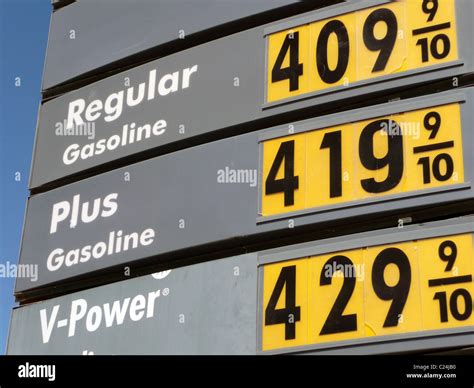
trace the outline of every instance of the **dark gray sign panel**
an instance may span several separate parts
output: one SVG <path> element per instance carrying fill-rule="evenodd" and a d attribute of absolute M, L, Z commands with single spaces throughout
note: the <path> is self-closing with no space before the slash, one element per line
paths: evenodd
<path fill-rule="evenodd" d="M 142 151 L 164 152 L 166 145 L 180 148 L 193 140 L 203 142 L 211 136 L 216 138 L 264 127 L 273 120 L 289 121 L 289 112 L 316 116 L 320 106 L 331 103 L 340 105 L 343 100 L 356 99 L 397 88 L 473 72 L 474 64 L 471 42 L 474 5 L 470 0 L 443 3 L 443 11 L 436 14 L 434 20 L 450 19 L 440 27 L 425 23 L 429 16 L 422 12 L 421 2 L 391 2 L 374 0 L 363 2 L 356 1 L 309 12 L 303 16 L 237 33 L 157 60 L 113 76 L 44 103 L 41 107 L 29 188 L 34 189 L 51 182 L 101 166 L 130 156 L 143 157 Z M 354 47 L 355 58 L 366 59 L 368 63 L 359 63 L 349 55 L 345 73 L 338 72 L 336 78 L 314 68 L 315 61 L 304 54 L 314 51 L 305 49 L 317 45 L 317 41 L 306 37 L 325 37 L 329 31 L 318 31 L 330 18 L 338 18 L 347 24 L 350 47 Z M 377 52 L 366 47 L 373 47 L 356 34 L 380 13 L 398 21 L 402 32 L 394 35 L 402 37 L 395 41 L 387 63 L 378 59 Z M 289 51 L 296 52 L 295 42 L 299 42 L 301 53 L 299 60 L 302 71 L 297 83 L 285 76 L 285 59 Z M 419 48 L 424 45 L 445 50 L 430 55 Z M 405 18 L 405 11 L 414 4 L 418 6 L 409 14 L 417 16 L 414 20 Z M 443 28 L 442 37 L 432 37 L 438 27 Z M 387 59 L 386 49 L 380 57 Z M 459 80 L 453 78 L 454 87 Z M 430 33 L 424 38 L 424 30 Z M 440 45 L 429 43 L 436 40 Z"/>
<path fill-rule="evenodd" d="M 380 354 L 474 346 L 474 315 L 472 310 L 474 258 L 474 220 L 472 216 L 396 228 L 390 228 L 283 247 L 160 272 L 13 309 L 7 354 L 262 354 L 308 352 L 323 354 Z M 344 309 L 344 317 L 339 323 L 349 320 L 349 325 L 335 325 L 337 332 L 320 334 L 321 328 L 328 319 L 344 282 L 348 282 L 345 287 L 353 287 Z M 393 288 L 389 299 L 375 287 L 379 283 L 389 283 Z M 340 267 L 333 265 L 330 258 L 346 256 L 350 266 Z M 321 271 L 328 262 L 332 282 L 320 282 Z M 384 323 L 393 303 L 398 319 L 385 327 Z M 293 320 L 274 318 L 275 308 L 293 315 Z M 388 262 L 384 253 L 389 251 L 393 260 Z M 397 283 L 397 266 L 401 274 Z M 351 321 L 359 324 L 351 328 Z"/>
<path fill-rule="evenodd" d="M 147 0 L 124 1 L 104 0 L 82 0 L 74 3 L 52 15 L 43 81 L 43 90 L 51 88 L 94 71 L 102 67 L 159 46 L 172 43 L 180 48 L 188 36 L 246 18 L 256 16 L 269 11 L 279 11 L 282 16 L 291 8 L 298 8 L 302 11 L 311 8 L 301 0 Z M 312 8 L 317 7 L 320 2 L 316 0 Z M 264 16 L 263 23 L 268 22 L 268 16 Z M 222 30 L 221 37 L 226 33 Z"/>
<path fill-rule="evenodd" d="M 11 321 L 7 353 L 12 354 L 229 354 L 256 354 L 256 303 L 257 271 L 256 254 L 249 254 L 156 273 L 140 277 L 14 309 Z"/>
<path fill-rule="evenodd" d="M 473 114 L 474 98 L 472 88 L 359 109 L 342 115 L 336 114 L 215 141 L 131 165 L 31 197 L 28 204 L 19 264 L 38 266 L 38 279 L 18 278 L 16 285 L 17 296 L 26 291 L 103 269 L 128 263 L 140 264 L 139 260 L 190 248 L 207 248 L 206 244 L 219 242 L 237 247 L 240 239 L 254 238 L 266 232 L 297 233 L 304 225 L 315 229 L 322 223 L 332 223 L 347 219 L 408 211 L 412 209 L 474 199 L 473 182 Z M 341 164 L 330 154 L 341 154 Z M 164 255 L 156 260 L 170 260 Z"/>

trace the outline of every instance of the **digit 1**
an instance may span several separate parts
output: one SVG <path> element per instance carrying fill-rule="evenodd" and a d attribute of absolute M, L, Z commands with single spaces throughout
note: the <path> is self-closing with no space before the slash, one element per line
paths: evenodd
<path fill-rule="evenodd" d="M 295 265 L 282 268 L 274 289 L 271 295 L 265 311 L 265 326 L 280 324 L 285 324 L 285 340 L 291 340 L 296 338 L 295 326 L 296 322 L 300 320 L 300 307 L 296 305 L 296 266 Z M 285 289 L 285 307 L 281 309 L 277 309 L 276 307 L 283 292 Z M 293 319 L 289 319 L 292 314 Z"/>
<path fill-rule="evenodd" d="M 320 149 L 329 149 L 330 155 L 329 165 L 330 171 L 330 198 L 340 197 L 342 194 L 342 160 L 341 131 L 334 132 L 330 132 L 325 134 L 321 144 Z"/>
<path fill-rule="evenodd" d="M 379 55 L 373 68 L 372 73 L 385 70 L 396 42 L 398 30 L 398 24 L 396 16 L 390 9 L 382 8 L 374 11 L 369 15 L 364 24 L 363 29 L 363 37 L 364 43 L 370 51 L 380 51 Z M 383 38 L 379 39 L 375 36 L 375 26 L 381 21 L 387 25 L 387 33 Z"/>
<path fill-rule="evenodd" d="M 424 39 L 420 39 L 417 41 L 417 45 L 421 47 L 422 62 L 425 63 L 429 61 L 429 50 L 428 39 L 426 38 L 422 38 Z"/>
<path fill-rule="evenodd" d="M 387 248 L 380 252 L 377 256 L 374 261 L 372 272 L 372 285 L 376 295 L 382 300 L 387 301 L 391 299 L 392 303 L 388 311 L 383 327 L 397 327 L 399 315 L 402 313 L 408 297 L 411 283 L 411 269 L 409 259 L 403 251 L 397 248 Z M 385 280 L 384 271 L 389 264 L 395 264 L 398 268 L 400 274 L 398 283 L 392 286 L 388 285 Z"/>
<path fill-rule="evenodd" d="M 429 22 L 433 21 L 437 13 L 439 5 L 437 0 L 423 0 L 422 6 L 422 10 L 425 14 L 429 15 L 427 21 Z M 432 5 L 429 7 L 430 3 Z"/>
<path fill-rule="evenodd" d="M 395 123 L 392 120 L 384 119 L 369 123 L 362 131 L 359 141 L 359 155 L 361 163 L 366 169 L 374 171 L 381 169 L 388 166 L 388 174 L 386 179 L 380 183 L 373 178 L 364 179 L 360 182 L 364 190 L 369 193 L 382 193 L 390 190 L 396 187 L 401 181 L 404 169 L 403 138 L 401 130 L 396 132 L 401 135 L 387 135 L 388 145 L 388 153 L 382 158 L 377 158 L 374 153 L 374 135 L 384 128 L 390 128 L 394 125 L 399 126 L 399 124 Z"/>
<path fill-rule="evenodd" d="M 265 183 L 265 191 L 266 195 L 281 193 L 284 193 L 284 207 L 294 205 L 294 192 L 299 186 L 299 177 L 294 175 L 294 140 L 282 142 L 272 165 Z M 284 179 L 276 179 L 280 167 L 284 162 Z"/>
<path fill-rule="evenodd" d="M 448 317 L 447 302 L 446 292 L 436 292 L 433 299 L 439 301 L 440 311 L 440 321 L 442 322 L 446 322 L 448 321 Z"/>
<path fill-rule="evenodd" d="M 299 78 L 303 73 L 303 64 L 299 64 L 299 32 L 294 32 L 287 35 L 283 43 L 272 70 L 272 83 L 273 83 L 289 79 L 289 90 L 294 91 L 299 89 Z M 284 60 L 289 50 L 289 66 L 285 68 L 282 68 Z"/>
<path fill-rule="evenodd" d="M 423 170 L 423 182 L 424 184 L 428 184 L 431 183 L 430 160 L 430 158 L 428 157 L 423 157 L 419 159 L 418 164 L 419 165 L 421 165 Z"/>
<path fill-rule="evenodd" d="M 445 272 L 447 272 L 451 271 L 453 267 L 457 257 L 457 247 L 455 243 L 451 240 L 446 240 L 441 243 L 439 247 L 438 252 L 439 257 L 442 261 L 447 262 L 446 269 L 445 267 Z M 446 253 L 446 249 L 449 249 L 449 254 Z"/>

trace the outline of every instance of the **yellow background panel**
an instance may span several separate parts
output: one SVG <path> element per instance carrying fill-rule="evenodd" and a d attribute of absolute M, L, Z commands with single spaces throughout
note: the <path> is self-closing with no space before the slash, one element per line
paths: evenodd
<path fill-rule="evenodd" d="M 266 216 L 304 209 L 313 208 L 364 199 L 464 183 L 464 168 L 460 104 L 456 103 L 357 122 L 267 141 L 263 143 L 264 153 L 262 199 L 262 214 Z M 294 191 L 294 205 L 284 206 L 284 193 L 265 194 L 265 183 L 281 144 L 290 140 L 295 140 L 295 173 L 299 180 L 299 188 Z M 398 152 L 393 151 L 391 162 L 399 168 L 403 165 L 403 174 L 399 180 L 393 169 L 392 174 L 395 186 L 391 188 L 387 187 L 384 192 L 369 192 L 362 186 L 362 181 L 371 179 L 379 183 L 386 181 L 389 173 L 389 167 L 379 162 L 380 169 L 370 170 L 363 165 L 359 150 L 363 131 L 371 124 L 385 120 L 385 128 L 379 123 L 380 129 L 375 132 L 373 136 L 367 135 L 367 148 L 373 142 L 374 158 L 382 159 L 388 154 L 390 138 L 402 137 L 402 146 Z M 340 131 L 341 141 L 341 175 L 338 175 L 336 166 L 330 167 L 330 157 L 337 149 L 339 145 L 321 148 L 324 138 Z M 330 197 L 330 182 L 331 170 L 340 179 L 342 196 Z M 447 158 L 452 158 L 453 172 L 447 179 L 437 178 L 435 171 L 435 166 L 442 176 L 446 175 L 448 167 L 446 159 L 437 162 L 435 158 L 442 154 L 448 154 Z M 425 128 L 425 117 L 431 116 L 429 122 L 432 126 L 435 122 L 435 115 L 439 115 L 441 125 L 434 139 L 429 138 L 433 133 Z M 415 147 L 429 146 L 454 141 L 454 147 L 414 153 Z M 420 160 L 429 156 L 429 182 L 424 184 L 424 168 Z M 284 178 L 284 166 L 282 162 L 276 179 Z M 365 153 L 370 156 L 370 147 Z"/>
<path fill-rule="evenodd" d="M 408 70 L 407 63 L 407 36 L 406 10 L 404 2 L 394 2 L 394 3 L 368 9 L 357 12 L 357 39 L 357 80 L 359 81 L 388 75 L 402 72 Z M 397 37 L 394 46 L 384 70 L 377 71 L 373 71 L 375 65 L 381 51 L 372 51 L 368 49 L 364 41 L 363 34 L 364 26 L 368 18 L 371 14 L 380 9 L 387 9 L 395 14 L 397 21 Z M 387 22 L 380 21 L 375 24 L 374 33 L 376 39 L 381 40 L 387 35 Z"/>
<path fill-rule="evenodd" d="M 458 59 L 458 52 L 456 32 L 457 28 L 456 25 L 455 4 L 455 0 L 442 0 L 438 1 L 438 9 L 436 15 L 432 21 L 428 21 L 429 15 L 423 12 L 421 0 L 406 0 L 408 20 L 408 32 L 407 36 L 408 40 L 409 59 L 408 66 L 411 69 L 417 69 L 422 67 L 431 66 L 448 62 Z M 445 58 L 437 59 L 430 53 L 428 62 L 422 62 L 422 47 L 416 44 L 420 39 L 427 38 L 429 47 L 433 38 L 439 34 L 443 34 L 447 36 L 450 42 L 450 49 L 449 53 Z M 413 36 L 412 30 L 441 24 L 451 22 L 450 28 Z M 443 49 L 443 42 L 438 42 L 440 53 Z"/>
<path fill-rule="evenodd" d="M 311 91 L 317 91 L 341 85 L 347 85 L 356 81 L 356 47 L 355 42 L 356 16 L 354 12 L 350 14 L 342 15 L 334 18 L 316 22 L 310 25 L 310 37 L 309 41 L 310 45 L 309 57 L 310 81 L 310 87 Z M 325 25 L 334 20 L 338 20 L 344 24 L 349 38 L 349 54 L 347 67 L 345 72 L 340 79 L 340 80 L 334 83 L 327 83 L 322 80 L 319 74 L 316 62 L 316 57 L 318 38 Z M 339 59 L 339 44 L 336 33 L 332 33 L 329 38 L 327 48 L 327 53 L 329 69 L 335 70 Z"/>
<path fill-rule="evenodd" d="M 408 135 L 404 135 L 405 144 L 406 182 L 406 190 L 409 191 L 443 186 L 456 184 L 464 182 L 464 174 L 461 121 L 459 104 L 450 104 L 406 113 L 402 115 L 397 115 L 396 118 L 403 128 L 404 124 Z M 438 181 L 433 174 L 433 163 L 436 156 L 443 153 L 447 153 L 453 158 L 454 172 L 450 179 L 443 181 Z M 416 147 L 446 142 L 454 140 L 454 148 L 419 153 L 415 154 L 413 150 Z M 429 120 L 431 124 L 435 123 L 434 114 L 438 113 L 441 120 L 441 126 L 435 138 L 429 139 L 432 133 L 424 127 L 425 116 L 434 112 Z M 423 177 L 423 165 L 418 165 L 420 158 L 430 157 L 430 170 L 431 182 L 425 184 Z M 441 173 L 446 174 L 446 164 L 443 160 L 441 163 Z"/>
<path fill-rule="evenodd" d="M 467 234 L 435 238 L 421 241 L 418 243 L 419 251 L 419 256 L 420 276 L 424 329 L 429 330 L 441 329 L 464 326 L 474 325 L 474 317 L 473 313 L 467 320 L 460 321 L 455 319 L 450 310 L 449 304 L 450 297 L 456 289 L 463 288 L 469 291 L 471 295 L 471 303 L 474 296 L 474 287 L 472 282 L 430 287 L 428 285 L 429 280 L 458 276 L 473 275 L 474 263 L 474 252 L 472 234 Z M 439 248 L 442 243 L 447 240 L 451 241 L 457 246 L 457 253 L 454 265 L 450 271 L 446 272 L 447 262 L 440 259 L 439 254 Z M 441 322 L 440 313 L 440 302 L 433 299 L 435 293 L 445 291 L 447 295 L 448 322 Z M 460 312 L 463 313 L 465 308 L 463 299 L 459 297 L 458 304 Z M 452 250 L 447 247 L 444 251 L 447 256 L 451 255 Z"/>
<path fill-rule="evenodd" d="M 308 339 L 310 343 L 314 343 L 336 341 L 359 338 L 364 336 L 364 316 L 363 287 L 363 264 L 362 249 L 314 257 L 309 259 L 309 311 L 308 315 L 309 321 L 309 330 Z M 328 270 L 333 274 L 333 267 L 326 268 L 327 261 L 337 255 L 343 255 L 350 259 L 354 265 L 353 272 L 346 268 L 346 276 L 355 276 L 355 286 L 352 294 L 344 310 L 343 315 L 349 315 L 356 314 L 356 321 L 357 325 L 355 330 L 331 334 L 321 334 L 321 331 L 336 300 L 342 288 L 344 280 L 344 274 L 338 270 L 332 278 L 331 284 L 325 285 L 320 285 L 321 274 Z"/>
<path fill-rule="evenodd" d="M 422 8 L 423 0 L 400 0 L 393 3 L 361 10 L 305 25 L 273 34 L 268 37 L 267 102 L 272 102 L 314 91 L 324 90 L 335 86 L 382 77 L 454 61 L 458 59 L 457 29 L 455 4 L 455 0 L 443 0 L 438 2 L 438 10 L 433 20 L 428 21 L 429 15 L 423 12 Z M 331 20 L 342 20 L 347 30 L 349 38 L 349 64 L 343 77 L 333 84 L 328 84 L 322 81 L 317 70 L 316 59 L 316 45 L 323 26 Z M 387 9 L 396 16 L 397 22 L 396 40 L 384 69 L 373 70 L 380 53 L 377 49 L 371 50 L 367 47 L 368 40 L 364 38 L 363 32 L 369 15 L 380 9 Z M 303 63 L 303 74 L 299 79 L 299 89 L 290 92 L 288 80 L 271 83 L 271 72 L 282 46 L 284 40 L 289 31 L 299 31 L 299 63 Z M 330 35 L 328 49 L 328 61 L 333 70 L 338 58 L 337 42 L 335 34 Z M 380 19 L 375 25 L 373 30 L 376 40 L 381 40 L 387 35 L 387 23 Z M 413 31 L 446 23 L 450 23 L 449 28 L 413 35 Z M 446 55 L 442 55 L 444 44 L 438 37 L 444 34 L 449 41 L 449 50 Z M 428 59 L 423 62 L 421 40 L 427 39 Z M 284 67 L 289 64 L 288 54 L 284 62 Z"/>
<path fill-rule="evenodd" d="M 419 278 L 417 251 L 413 242 L 408 242 L 389 245 L 373 247 L 364 250 L 364 254 L 365 274 L 366 278 L 364 283 L 365 293 L 365 328 L 367 336 L 377 336 L 417 331 L 422 329 L 422 312 L 420 299 Z M 398 248 L 404 252 L 409 259 L 411 272 L 411 281 L 408 296 L 404 307 L 400 315 L 398 325 L 391 327 L 383 327 L 390 307 L 392 303 L 391 299 L 386 301 L 379 298 L 374 291 L 372 279 L 373 265 L 377 255 L 385 249 L 391 247 Z M 400 272 L 398 268 L 395 264 L 390 264 L 385 268 L 384 277 L 386 284 L 393 286 L 398 283 L 400 276 Z"/>
<path fill-rule="evenodd" d="M 263 268 L 263 305 L 262 350 L 268 350 L 303 345 L 307 344 L 308 324 L 308 259 L 299 259 L 295 260 L 266 265 Z M 285 339 L 285 324 L 265 325 L 265 311 L 276 284 L 282 268 L 296 265 L 296 306 L 300 306 L 300 320 L 295 323 L 295 339 L 289 340 Z M 278 309 L 285 308 L 285 300 L 286 290 L 284 287 L 277 304 Z"/>
<path fill-rule="evenodd" d="M 474 315 L 472 311 L 472 299 L 474 295 L 474 282 L 470 281 L 457 284 L 429 286 L 430 280 L 472 275 L 474 271 L 474 254 L 473 235 L 469 233 L 358 249 L 272 264 L 264 266 L 263 285 L 263 319 L 269 301 L 283 267 L 296 266 L 296 306 L 300 307 L 301 320 L 296 323 L 295 329 L 296 339 L 285 340 L 285 324 L 263 325 L 263 350 L 267 350 L 312 344 L 342 341 L 351 339 L 463 327 L 474 325 Z M 408 295 L 401 314 L 396 317 L 397 326 L 383 327 L 393 300 L 383 300 L 375 291 L 373 279 L 374 262 L 378 254 L 390 248 L 396 248 L 402 250 L 408 258 L 411 274 Z M 326 265 L 328 260 L 339 255 L 345 256 L 351 260 L 355 267 L 356 283 L 352 294 L 343 312 L 344 315 L 356 314 L 357 329 L 333 334 L 321 334 L 322 329 L 328 318 L 343 285 L 344 280 L 339 271 L 331 279 L 331 284 L 321 285 L 321 274 L 328 269 Z M 456 259 L 451 269 L 445 270 L 448 262 L 440 259 L 439 246 L 448 240 L 456 245 Z M 394 286 L 399 282 L 400 272 L 396 264 L 391 263 L 385 266 L 384 272 L 376 275 L 389 286 Z M 464 320 L 456 320 L 452 312 L 452 293 L 461 288 L 469 292 L 468 309 L 462 296 L 457 301 L 458 310 L 461 315 L 468 311 Z M 438 292 L 446 292 L 447 322 L 441 322 L 440 302 L 433 297 Z M 285 308 L 285 288 L 278 298 L 277 309 Z M 448 256 L 454 251 L 447 247 L 444 251 Z"/>
<path fill-rule="evenodd" d="M 328 129 L 318 130 L 308 133 L 306 141 L 307 148 L 306 153 L 307 164 L 306 193 L 306 203 L 308 208 L 330 205 L 354 200 L 354 191 L 355 181 L 353 148 L 352 144 L 357 140 L 354 137 L 354 131 L 351 124 L 348 124 Z M 330 167 L 330 155 L 333 150 L 328 148 L 320 149 L 325 135 L 331 133 L 340 131 L 341 143 L 341 170 L 342 174 L 340 177 L 342 196 L 330 198 L 330 180 L 331 168 L 335 171 L 337 170 L 334 166 Z"/>
<path fill-rule="evenodd" d="M 309 64 L 310 60 L 309 55 L 309 25 L 305 25 L 299 27 L 273 34 L 268 37 L 268 57 L 267 80 L 268 87 L 267 90 L 267 102 L 270 102 L 300 95 L 309 92 Z M 295 32 L 299 32 L 299 48 L 298 63 L 303 64 L 303 73 L 299 78 L 299 89 L 290 92 L 290 82 L 288 79 L 276 82 L 272 82 L 272 71 L 287 35 Z M 288 67 L 290 63 L 289 58 L 290 50 L 288 50 L 283 63 L 282 68 Z"/>
<path fill-rule="evenodd" d="M 305 178 L 306 174 L 306 134 L 300 134 L 271 140 L 263 142 L 263 171 L 262 194 L 262 215 L 266 216 L 288 212 L 306 208 L 305 194 L 306 186 Z M 284 199 L 284 193 L 270 194 L 266 195 L 265 190 L 265 183 L 281 144 L 294 139 L 294 175 L 298 176 L 299 182 L 298 188 L 294 192 L 294 205 L 290 206 L 285 206 Z M 284 176 L 284 163 L 281 163 L 276 179 L 282 179 Z"/>

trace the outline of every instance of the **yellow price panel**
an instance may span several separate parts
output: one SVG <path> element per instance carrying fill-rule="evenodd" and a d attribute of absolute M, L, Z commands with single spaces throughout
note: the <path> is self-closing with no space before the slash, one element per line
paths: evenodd
<path fill-rule="evenodd" d="M 368 81 L 375 82 L 380 78 L 412 71 L 421 72 L 423 68 L 455 61 L 458 57 L 455 0 L 400 0 L 380 6 L 358 10 L 275 33 L 268 36 L 267 47 L 267 103 L 290 98 L 307 93 L 322 92 L 333 87 L 346 87 L 356 82 Z"/>
<path fill-rule="evenodd" d="M 263 265 L 262 344 L 263 351 L 299 346 L 342 342 L 348 340 L 373 338 L 399 334 L 418 333 L 434 330 L 474 326 L 473 304 L 474 288 L 473 280 L 474 264 L 474 250 L 472 234 L 457 235 L 360 248 L 280 263 Z"/>
<path fill-rule="evenodd" d="M 464 169 L 460 103 L 444 105 L 381 117 L 264 141 L 263 146 L 263 184 L 261 188 L 262 216 L 278 215 L 293 211 L 318 208 L 385 196 L 415 193 L 420 190 L 451 186 L 464 183 Z"/>

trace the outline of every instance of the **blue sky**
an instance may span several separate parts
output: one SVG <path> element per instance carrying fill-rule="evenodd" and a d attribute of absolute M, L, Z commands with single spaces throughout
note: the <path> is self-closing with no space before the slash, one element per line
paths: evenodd
<path fill-rule="evenodd" d="M 0 263 L 16 263 L 18 259 L 24 213 L 28 192 L 28 181 L 35 129 L 41 94 L 41 82 L 51 10 L 50 0 L 0 0 Z M 14 302 L 13 294 L 14 278 L 0 278 L 0 354 L 4 354 L 11 312 Z M 15 85 L 16 77 L 20 77 L 20 86 Z"/>

